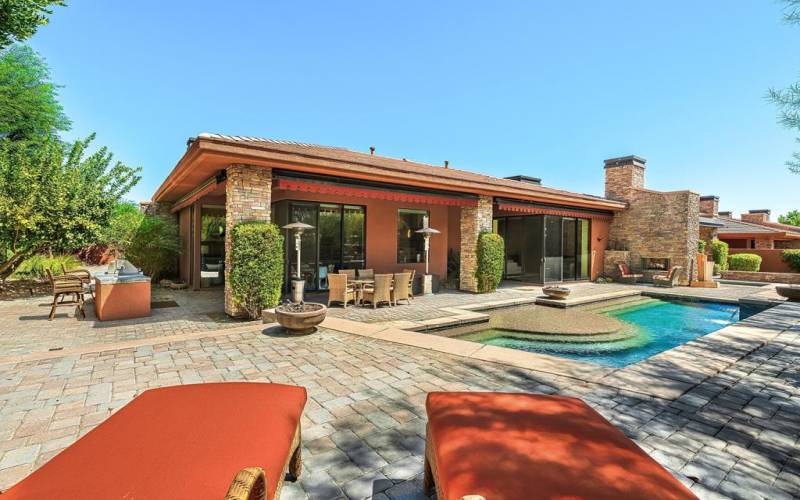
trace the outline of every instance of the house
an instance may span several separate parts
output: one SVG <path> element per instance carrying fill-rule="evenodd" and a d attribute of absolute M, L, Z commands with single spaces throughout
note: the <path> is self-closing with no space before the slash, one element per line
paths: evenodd
<path fill-rule="evenodd" d="M 346 268 L 372 268 L 379 272 L 395 272 L 409 267 L 424 272 L 424 240 L 415 231 L 427 225 L 442 232 L 430 240 L 430 272 L 442 279 L 448 278 L 448 255 L 459 255 L 459 289 L 476 292 L 476 242 L 481 231 L 498 231 L 506 240 L 505 277 L 537 283 L 564 282 L 595 279 L 604 272 L 604 256 L 610 237 L 630 247 L 636 259 L 634 269 L 650 257 L 690 268 L 698 232 L 698 195 L 693 193 L 667 194 L 643 190 L 644 160 L 635 156 L 606 160 L 606 197 L 597 197 L 544 186 L 537 177 L 519 176 L 504 179 L 452 168 L 446 161 L 440 166 L 381 156 L 374 151 L 358 152 L 342 148 L 267 139 L 204 133 L 189 140 L 186 152 L 156 192 L 148 210 L 179 223 L 182 251 L 179 274 L 194 289 L 225 286 L 233 225 L 248 220 L 272 221 L 280 226 L 297 220 L 315 227 L 303 235 L 300 267 L 308 289 L 325 289 L 327 274 Z M 295 275 L 296 251 L 287 238 L 285 276 Z M 226 293 L 226 312 L 235 313 L 230 293 Z"/>
<path fill-rule="evenodd" d="M 770 221 L 770 209 L 756 209 L 740 215 L 739 219 L 733 218 L 730 212 L 721 212 L 718 217 L 725 223 L 719 230 L 718 236 L 720 240 L 725 241 L 731 249 L 777 249 L 800 248 L 800 227 L 777 223 Z"/>

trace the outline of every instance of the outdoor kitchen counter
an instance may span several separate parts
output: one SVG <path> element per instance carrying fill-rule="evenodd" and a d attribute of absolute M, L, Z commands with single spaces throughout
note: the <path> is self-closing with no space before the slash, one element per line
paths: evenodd
<path fill-rule="evenodd" d="M 95 275 L 95 307 L 97 318 L 102 321 L 136 318 L 150 316 L 151 288 L 151 277 L 141 274 L 112 274 L 103 273 Z"/>

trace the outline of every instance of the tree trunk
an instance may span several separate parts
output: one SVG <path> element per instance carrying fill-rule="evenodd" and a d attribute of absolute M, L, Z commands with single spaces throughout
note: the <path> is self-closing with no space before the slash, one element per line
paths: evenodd
<path fill-rule="evenodd" d="M 0 277 L 4 282 L 11 274 L 15 269 L 18 263 L 24 259 L 28 252 L 17 252 L 11 257 L 0 265 Z"/>

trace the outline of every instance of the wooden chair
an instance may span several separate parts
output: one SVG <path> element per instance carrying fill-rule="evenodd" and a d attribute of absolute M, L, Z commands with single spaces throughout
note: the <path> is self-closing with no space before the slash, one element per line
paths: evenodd
<path fill-rule="evenodd" d="M 414 298 L 413 291 L 413 287 L 415 275 L 416 272 L 415 269 L 403 269 L 402 273 L 405 274 L 410 274 L 409 279 L 409 287 L 408 289 L 409 297 L 412 301 Z"/>
<path fill-rule="evenodd" d="M 81 268 L 73 269 L 69 271 L 62 261 L 61 266 L 64 276 L 76 276 L 80 278 L 82 283 L 89 292 L 93 299 L 94 297 L 94 292 L 92 288 L 92 280 L 91 273 L 87 269 Z"/>
<path fill-rule="evenodd" d="M 661 274 L 653 276 L 653 282 L 655 286 L 662 287 L 674 287 L 677 283 L 682 267 L 680 266 L 674 266 L 670 268 L 669 272 L 665 274 Z"/>
<path fill-rule="evenodd" d="M 344 308 L 346 308 L 349 301 L 357 302 L 358 296 L 354 286 L 348 283 L 348 275 L 341 273 L 328 275 L 329 295 L 327 304 L 329 308 L 332 302 L 341 302 Z"/>
<path fill-rule="evenodd" d="M 373 279 L 374 277 L 374 270 L 372 269 L 359 269 L 358 272 L 358 278 L 361 279 Z"/>
<path fill-rule="evenodd" d="M 346 275 L 348 279 L 352 281 L 356 278 L 356 271 L 353 269 L 342 269 L 338 271 L 338 274 Z"/>
<path fill-rule="evenodd" d="M 50 322 L 54 318 L 57 306 L 66 304 L 69 305 L 75 304 L 77 309 L 85 319 L 86 316 L 84 308 L 84 287 L 80 277 L 68 275 L 60 276 L 54 276 L 48 268 L 46 272 L 52 287 L 53 297 L 53 301 L 49 318 Z M 68 302 L 62 300 L 69 295 L 73 295 L 74 299 Z"/>
<path fill-rule="evenodd" d="M 388 302 L 390 306 L 393 304 L 392 289 L 392 274 L 378 274 L 374 276 L 374 285 L 370 287 L 365 287 L 363 291 L 362 290 L 361 302 L 367 301 L 372 303 L 374 310 L 380 302 Z"/>
<path fill-rule="evenodd" d="M 394 305 L 398 305 L 398 300 L 405 300 L 410 306 L 410 274 L 406 273 L 396 273 L 394 276 L 394 283 L 392 291 L 392 297 Z"/>
<path fill-rule="evenodd" d="M 266 480 L 264 470 L 260 467 L 247 467 L 238 472 L 226 495 L 225 500 L 265 500 L 267 492 L 266 487 Z"/>
<path fill-rule="evenodd" d="M 632 273 L 630 269 L 626 263 L 621 263 L 621 262 L 616 264 L 619 272 L 619 281 L 623 283 L 628 283 L 633 284 L 635 283 L 644 276 L 641 274 L 636 274 Z"/>

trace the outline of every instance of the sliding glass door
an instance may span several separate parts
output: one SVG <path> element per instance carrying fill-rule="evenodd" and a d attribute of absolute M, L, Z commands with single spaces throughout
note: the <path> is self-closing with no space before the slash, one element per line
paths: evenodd
<path fill-rule="evenodd" d="M 523 216 L 503 217 L 495 219 L 494 229 L 505 239 L 505 278 L 541 283 L 590 279 L 590 219 L 544 215 Z"/>
<path fill-rule="evenodd" d="M 366 221 L 365 214 L 365 207 L 348 205 L 306 202 L 283 201 L 275 204 L 273 212 L 276 216 L 275 222 L 280 226 L 293 222 L 303 222 L 315 227 L 304 232 L 301 242 L 301 275 L 306 282 L 306 290 L 323 290 L 328 288 L 328 275 L 341 269 L 356 268 L 363 268 L 365 264 Z M 295 279 L 297 257 L 292 233 L 287 235 L 287 249 L 286 284 Z"/>

